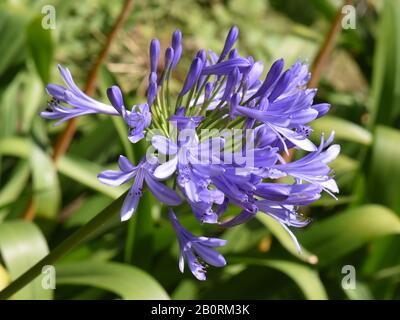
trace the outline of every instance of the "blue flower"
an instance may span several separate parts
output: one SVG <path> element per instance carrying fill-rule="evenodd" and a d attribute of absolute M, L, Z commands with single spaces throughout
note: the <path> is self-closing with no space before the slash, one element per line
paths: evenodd
<path fill-rule="evenodd" d="M 145 160 L 141 161 L 138 166 L 134 166 L 126 157 L 120 155 L 118 163 L 120 169 L 119 171 L 107 170 L 98 175 L 98 179 L 103 183 L 112 186 L 118 186 L 127 183 L 133 179 L 135 179 L 124 201 L 121 211 L 121 220 L 124 221 L 128 220 L 133 215 L 137 208 L 140 199 L 142 195 L 142 190 L 144 181 L 154 196 L 160 201 L 168 205 L 175 206 L 181 204 L 181 199 L 177 193 L 160 182 L 154 177 L 153 172 L 155 165 Z"/>
<path fill-rule="evenodd" d="M 319 148 L 314 152 L 312 152 L 300 159 L 289 163 L 283 163 L 277 164 L 269 168 L 265 169 L 265 173 L 264 177 L 275 178 L 280 178 L 284 176 L 289 175 L 297 179 L 299 182 L 304 181 L 317 185 L 334 197 L 333 193 L 337 193 L 339 190 L 335 181 L 332 175 L 332 171 L 327 164 L 336 159 L 340 151 L 340 145 L 335 145 L 329 146 L 333 140 L 334 134 L 332 134 L 328 140 L 324 143 L 324 135 L 322 135 Z"/>
<path fill-rule="evenodd" d="M 132 111 L 127 111 L 124 105 L 122 94 L 118 86 L 113 86 L 107 89 L 107 95 L 110 101 L 114 107 L 122 117 L 128 125 L 130 129 L 129 131 L 128 138 L 133 144 L 140 140 L 144 137 L 144 130 L 150 125 L 151 121 L 151 115 L 148 104 L 141 104 L 138 106 L 133 106 Z"/>
<path fill-rule="evenodd" d="M 185 140 L 175 143 L 163 136 L 158 135 L 152 138 L 152 144 L 162 155 L 168 155 L 173 158 L 158 166 L 154 172 L 154 176 L 160 179 L 166 179 L 170 177 L 177 171 L 177 184 L 188 202 L 191 206 L 196 217 L 199 221 L 209 223 L 216 223 L 218 218 L 212 208 L 214 203 L 221 204 L 224 200 L 224 195 L 219 189 L 209 189 L 211 182 L 211 177 L 219 175 L 225 171 L 220 165 L 212 163 L 213 154 L 208 149 L 210 148 L 209 141 L 198 143 L 198 139 L 196 135 L 188 135 Z M 194 120 L 188 118 L 185 125 L 190 126 Z M 206 155 L 206 157 L 202 159 L 202 155 Z"/>
<path fill-rule="evenodd" d="M 307 87 L 310 77 L 308 65 L 299 61 L 286 68 L 283 58 L 273 62 L 263 79 L 264 64 L 250 56 L 242 57 L 235 46 L 240 30 L 235 26 L 230 29 L 219 55 L 210 50 L 200 49 L 193 58 L 182 86 L 175 97 L 171 93 L 169 84 L 183 51 L 181 30 L 175 30 L 170 43 L 165 50 L 163 67 L 159 62 L 161 47 L 157 38 L 151 41 L 149 53 L 150 66 L 147 93 L 144 102 L 127 111 L 120 88 L 114 85 L 106 91 L 111 105 L 101 103 L 84 94 L 76 85 L 67 69 L 59 68 L 66 87 L 50 83 L 46 88 L 52 99 L 49 104 L 50 110 L 42 112 L 43 117 L 61 122 L 80 115 L 101 113 L 121 117 L 129 127 L 128 138 L 133 144 L 144 138 L 147 133 L 151 133 L 151 146 L 156 149 L 153 155 L 144 157 L 136 167 L 124 157 L 120 155 L 118 171 L 108 170 L 99 175 L 100 182 L 115 186 L 134 181 L 121 208 L 121 220 L 127 220 L 134 214 L 139 203 L 144 182 L 157 199 L 168 206 L 180 205 L 182 198 L 200 223 L 218 224 L 225 228 L 244 223 L 259 214 L 266 214 L 281 224 L 292 238 L 299 252 L 302 248 L 290 228 L 302 228 L 309 224 L 311 219 L 300 214 L 299 209 L 318 200 L 324 191 L 335 197 L 339 190 L 329 163 L 337 157 L 340 151 L 340 145 L 332 145 L 333 134 L 325 141 L 323 134 L 318 148 L 309 138 L 312 128 L 311 122 L 325 115 L 331 107 L 328 103 L 313 104 L 317 89 Z M 171 209 L 169 217 L 177 236 L 181 252 L 179 266 L 183 273 L 185 257 L 192 272 L 197 279 L 205 280 L 205 263 L 219 267 L 225 266 L 225 258 L 211 248 L 224 245 L 226 240 L 194 236 L 181 225 Z M 305 155 L 291 162 L 286 162 L 282 154 L 291 148 L 302 149 Z M 226 220 L 223 215 L 231 207 L 240 208 L 241 212 Z M 293 181 L 289 184 L 281 183 L 278 179 L 287 176 Z M 174 185 L 174 190 L 163 184 L 164 179 L 170 185 Z"/>
<path fill-rule="evenodd" d="M 69 70 L 64 68 L 60 65 L 57 65 L 62 78 L 66 85 L 65 87 L 55 84 L 50 84 L 46 86 L 47 93 L 52 97 L 50 102 L 48 103 L 49 111 L 44 111 L 39 114 L 44 118 L 54 120 L 58 119 L 60 120 L 54 124 L 57 125 L 75 117 L 90 114 L 99 114 L 118 115 L 119 113 L 111 106 L 97 101 L 87 95 L 78 88 L 73 79 Z M 67 104 L 73 107 L 72 108 L 64 106 L 63 104 Z"/>
<path fill-rule="evenodd" d="M 217 267 L 222 267 L 226 265 L 225 258 L 219 253 L 211 248 L 224 246 L 226 244 L 226 240 L 216 238 L 196 237 L 183 227 L 172 210 L 170 210 L 169 217 L 177 236 L 180 249 L 179 268 L 182 273 L 184 272 L 184 259 L 186 258 L 189 268 L 195 277 L 199 280 L 206 281 L 206 267 L 205 263 Z"/>

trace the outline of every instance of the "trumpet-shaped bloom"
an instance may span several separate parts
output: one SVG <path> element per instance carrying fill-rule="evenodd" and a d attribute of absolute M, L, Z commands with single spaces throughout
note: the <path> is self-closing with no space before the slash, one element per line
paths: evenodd
<path fill-rule="evenodd" d="M 153 172 L 155 165 L 150 163 L 145 160 L 141 161 L 138 166 L 135 166 L 125 157 L 121 155 L 118 162 L 120 170 L 116 171 L 112 170 L 106 170 L 98 175 L 98 179 L 103 183 L 112 186 L 118 186 L 129 182 L 134 179 L 134 181 L 124 201 L 121 211 L 121 220 L 124 221 L 128 220 L 135 212 L 138 206 L 139 201 L 143 193 L 143 184 L 145 181 L 147 186 L 152 193 L 159 201 L 168 205 L 175 206 L 180 204 L 181 200 L 178 194 L 173 190 L 163 184 L 154 177 Z"/>
<path fill-rule="evenodd" d="M 222 255 L 213 249 L 213 247 L 220 247 L 226 245 L 226 240 L 215 238 L 201 237 L 197 237 L 192 234 L 180 224 L 174 212 L 170 209 L 169 217 L 178 239 L 180 249 L 179 268 L 182 273 L 184 272 L 184 259 L 186 258 L 189 268 L 194 276 L 199 280 L 206 280 L 206 263 L 216 267 L 222 267 L 226 265 L 226 260 Z"/>
<path fill-rule="evenodd" d="M 75 83 L 69 70 L 58 64 L 58 68 L 62 78 L 65 83 L 66 87 L 55 84 L 47 84 L 46 89 L 47 93 L 52 97 L 48 105 L 50 110 L 41 112 L 41 116 L 46 119 L 57 120 L 56 125 L 75 117 L 90 114 L 97 114 L 118 115 L 119 113 L 111 106 L 97 101 L 87 95 L 81 90 L 78 87 Z M 73 107 L 66 107 L 64 104 L 67 104 Z"/>

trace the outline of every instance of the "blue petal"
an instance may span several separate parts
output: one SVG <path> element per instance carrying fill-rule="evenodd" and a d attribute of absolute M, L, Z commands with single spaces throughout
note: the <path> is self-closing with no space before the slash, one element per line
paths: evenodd
<path fill-rule="evenodd" d="M 135 176 L 136 172 L 137 171 L 126 172 L 110 170 L 107 170 L 97 175 L 99 181 L 110 186 L 114 186 L 115 187 L 128 182 L 129 181 Z"/>
<path fill-rule="evenodd" d="M 221 223 L 220 226 L 225 228 L 229 228 L 237 225 L 242 224 L 254 218 L 256 214 L 254 212 L 250 212 L 245 210 L 244 209 L 241 213 L 228 221 Z"/>
<path fill-rule="evenodd" d="M 129 172 L 133 171 L 138 167 L 136 167 L 132 164 L 128 158 L 122 155 L 120 155 L 118 160 L 118 164 L 121 170 L 125 172 Z"/>
<path fill-rule="evenodd" d="M 201 242 L 193 242 L 192 246 L 193 246 L 194 251 L 207 263 L 216 267 L 222 267 L 226 265 L 226 261 L 222 254 L 204 245 L 203 246 Z"/>
<path fill-rule="evenodd" d="M 171 189 L 155 179 L 153 177 L 150 173 L 146 173 L 145 176 L 145 180 L 147 185 L 154 196 L 160 201 L 168 205 L 175 206 L 181 204 L 182 201 L 177 192 Z"/>
<path fill-rule="evenodd" d="M 226 39 L 223 50 L 222 51 L 219 58 L 219 61 L 222 61 L 226 56 L 233 46 L 237 39 L 239 34 L 239 29 L 235 26 L 233 26 L 230 30 Z"/>
<path fill-rule="evenodd" d="M 212 74 L 219 75 L 225 75 L 230 73 L 236 68 L 237 68 L 242 72 L 251 66 L 247 59 L 238 57 L 239 58 L 236 58 L 217 63 L 217 64 L 203 68 L 202 73 L 204 75 L 208 75 Z"/>
<path fill-rule="evenodd" d="M 107 89 L 107 94 L 108 98 L 115 109 L 124 117 L 126 113 L 126 112 L 122 95 L 122 93 L 119 87 L 117 86 L 113 86 Z"/>
<path fill-rule="evenodd" d="M 178 158 L 176 155 L 174 158 L 160 165 L 156 168 L 154 172 L 154 176 L 158 179 L 162 179 L 161 180 L 169 178 L 172 174 L 176 171 L 178 162 Z"/>
<path fill-rule="evenodd" d="M 178 149 L 177 145 L 174 143 L 169 139 L 164 136 L 160 135 L 157 135 L 152 137 L 152 143 L 153 147 L 163 154 L 166 155 L 176 154 Z"/>
<path fill-rule="evenodd" d="M 136 178 L 125 199 L 120 213 L 121 215 L 121 221 L 125 221 L 131 218 L 132 214 L 133 215 L 137 208 L 140 199 L 142 195 L 141 189 L 142 189 L 143 182 L 144 178 L 144 174 L 142 170 L 138 170 L 138 172 Z"/>

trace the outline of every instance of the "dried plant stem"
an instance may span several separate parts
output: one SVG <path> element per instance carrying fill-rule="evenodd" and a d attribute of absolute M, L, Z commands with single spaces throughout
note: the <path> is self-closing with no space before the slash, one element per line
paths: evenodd
<path fill-rule="evenodd" d="M 88 95 L 93 95 L 96 87 L 98 73 L 101 65 L 107 56 L 113 42 L 114 41 L 119 30 L 122 26 L 131 11 L 133 4 L 133 0 L 125 0 L 122 8 L 106 40 L 102 49 L 94 63 L 89 73 L 84 92 Z M 77 125 L 78 118 L 74 118 L 69 120 L 66 127 L 57 139 L 52 156 L 54 163 L 58 161 L 60 157 L 64 155 L 68 149 L 75 134 Z M 33 199 L 31 198 L 23 215 L 23 220 L 31 221 L 35 218 L 36 207 Z"/>
<path fill-rule="evenodd" d="M 328 61 L 333 50 L 335 46 L 336 41 L 340 33 L 342 28 L 341 23 L 344 16 L 342 12 L 343 6 L 352 4 L 352 0 L 345 0 L 343 4 L 339 9 L 335 17 L 318 53 L 312 65 L 311 72 L 311 78 L 309 82 L 309 87 L 314 87 L 318 86 L 322 72 Z"/>
<path fill-rule="evenodd" d="M 311 78 L 308 85 L 311 88 L 317 87 L 319 83 L 322 73 L 325 67 L 328 62 L 342 28 L 341 23 L 344 16 L 342 12 L 343 6 L 352 4 L 352 0 L 345 0 L 342 7 L 340 6 L 336 15 L 332 22 L 331 26 L 313 63 L 311 69 Z M 283 156 L 286 162 L 290 162 L 293 158 L 295 154 L 295 149 L 289 149 L 287 155 L 286 152 Z"/>

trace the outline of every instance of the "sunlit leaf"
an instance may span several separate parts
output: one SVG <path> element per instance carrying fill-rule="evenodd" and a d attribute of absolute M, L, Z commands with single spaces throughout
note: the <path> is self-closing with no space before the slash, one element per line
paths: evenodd
<path fill-rule="evenodd" d="M 239 258 L 235 257 L 235 260 L 231 259 L 231 263 L 242 263 L 248 265 L 253 265 L 264 266 L 272 268 L 284 273 L 294 281 L 299 287 L 302 291 L 304 295 L 307 299 L 314 300 L 323 300 L 327 299 L 327 294 L 323 285 L 319 277 L 318 272 L 307 266 L 299 263 L 295 263 L 287 261 L 281 260 L 268 260 L 253 258 L 241 257 Z"/>
<path fill-rule="evenodd" d="M 311 264 L 314 264 L 318 261 L 316 256 L 303 247 L 302 248 L 302 252 L 303 253 L 299 254 L 295 245 L 292 239 L 288 233 L 276 220 L 269 216 L 265 214 L 258 214 L 257 219 L 267 227 L 270 232 L 274 235 L 282 246 L 289 252 L 297 258 L 301 260 L 305 261 Z"/>
<path fill-rule="evenodd" d="M 0 5 L 0 52 L 2 53 L 2 57 L 0 60 L 0 76 L 2 76 L 3 72 L 9 67 L 21 61 L 21 57 L 25 52 L 21 50 L 24 46 L 24 29 L 28 21 L 29 17 L 24 11 L 19 8 L 8 5 L 4 3 Z"/>
<path fill-rule="evenodd" d="M 40 148 L 36 146 L 31 149 L 30 162 L 32 170 L 33 186 L 33 197 L 38 216 L 39 215 L 44 216 L 48 218 L 57 215 L 61 203 L 61 192 L 56 169 L 51 157 L 40 149 Z"/>
<path fill-rule="evenodd" d="M 374 137 L 374 141 L 372 149 L 370 168 L 367 188 L 369 192 L 368 197 L 369 201 L 379 203 L 388 206 L 400 214 L 400 183 L 399 185 L 400 177 L 400 131 L 386 127 L 378 126 Z"/>
<path fill-rule="evenodd" d="M 358 281 L 355 284 L 355 288 L 348 289 L 344 290 L 344 292 L 350 300 L 372 300 L 373 298 L 372 294 L 370 290 L 366 284 Z"/>
<path fill-rule="evenodd" d="M 26 271 L 42 258 L 47 255 L 48 249 L 46 241 L 40 230 L 34 224 L 20 221 L 8 221 L 0 224 L 0 252 L 11 280 L 15 280 L 19 276 Z M 37 278 L 15 294 L 12 298 L 17 299 L 52 299 L 53 293 L 52 288 L 43 288 L 42 281 L 47 274 L 43 274 Z"/>
<path fill-rule="evenodd" d="M 377 35 L 377 42 L 374 57 L 371 96 L 372 96 L 371 115 L 371 125 L 381 124 L 388 125 L 392 125 L 400 113 L 400 34 L 398 31 L 400 28 L 400 3 L 397 1 L 386 0 L 380 19 Z"/>
<path fill-rule="evenodd" d="M 145 272 L 138 268 L 117 263 L 107 262 L 79 262 L 75 263 L 57 264 L 57 285 L 84 285 L 96 287 L 112 292 L 124 299 L 133 299 L 146 300 L 153 299 L 160 300 L 169 299 L 168 295 L 158 282 Z"/>
<path fill-rule="evenodd" d="M 335 133 L 335 138 L 348 141 L 359 143 L 365 145 L 369 145 L 372 141 L 372 136 L 370 132 L 362 127 L 356 124 L 344 119 L 331 116 L 326 116 L 317 120 L 313 123 L 314 135 L 316 135 L 318 138 L 323 131 L 327 138 L 333 130 Z"/>
<path fill-rule="evenodd" d="M 314 222 L 310 228 L 298 233 L 299 237 L 300 243 L 313 252 L 318 256 L 319 264 L 325 265 L 335 260 L 348 254 L 373 240 L 386 235 L 400 233 L 400 219 L 390 210 L 384 207 L 377 205 L 364 205 L 335 215 L 319 222 Z"/>
<path fill-rule="evenodd" d="M 53 54 L 53 44 L 51 32 L 51 29 L 45 29 L 42 24 L 43 16 L 37 16 L 27 27 L 27 39 L 28 47 L 32 56 L 34 63 L 39 74 L 44 84 L 48 83 L 50 79 L 50 67 L 52 62 Z"/>
<path fill-rule="evenodd" d="M 97 178 L 97 174 L 104 170 L 101 167 L 89 161 L 83 159 L 79 159 L 75 157 L 68 156 L 64 156 L 58 161 L 57 166 L 60 173 L 78 182 L 104 194 L 109 196 L 114 199 L 118 198 L 127 188 L 123 186 L 121 187 L 113 187 L 107 186 L 101 183 Z"/>
<path fill-rule="evenodd" d="M 9 180 L 0 190 L 0 208 L 18 199 L 19 195 L 24 189 L 29 176 L 29 167 L 26 161 L 22 160 L 14 169 L 12 175 Z"/>
<path fill-rule="evenodd" d="M 9 276 L 7 272 L 4 267 L 0 264 L 0 291 L 6 287 L 8 285 L 10 281 Z"/>

